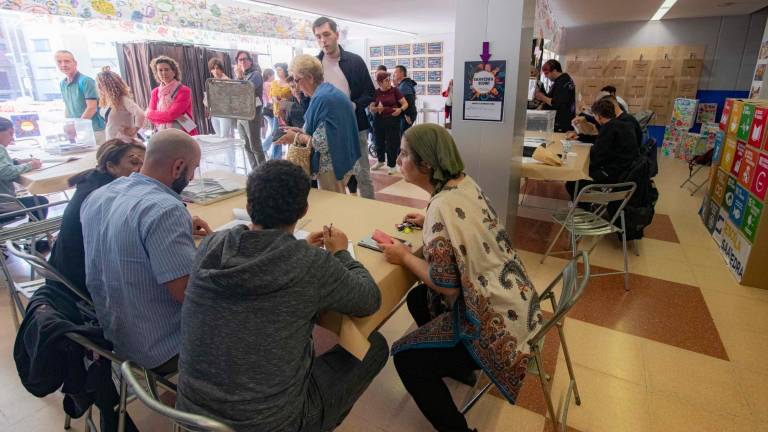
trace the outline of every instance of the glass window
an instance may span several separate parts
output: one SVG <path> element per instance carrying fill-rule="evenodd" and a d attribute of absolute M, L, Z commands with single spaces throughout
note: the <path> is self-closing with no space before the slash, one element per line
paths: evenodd
<path fill-rule="evenodd" d="M 8 73 L 4 71 L 0 71 L 0 90 L 11 90 L 10 82 L 9 80 Z"/>
<path fill-rule="evenodd" d="M 32 43 L 36 52 L 49 52 L 51 51 L 50 44 L 48 39 L 31 39 Z"/>

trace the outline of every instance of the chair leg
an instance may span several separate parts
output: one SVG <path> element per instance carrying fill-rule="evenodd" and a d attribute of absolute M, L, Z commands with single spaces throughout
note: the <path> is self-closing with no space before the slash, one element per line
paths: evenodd
<path fill-rule="evenodd" d="M 544 364 L 541 357 L 541 353 L 539 352 L 538 347 L 533 347 L 534 357 L 537 364 L 537 369 L 539 372 L 538 376 L 547 405 L 548 412 L 554 427 L 555 431 L 559 422 L 554 410 L 550 390 L 547 383 L 546 375 L 543 368 Z"/>
<path fill-rule="evenodd" d="M 127 405 L 127 394 L 128 396 L 127 382 L 121 373 L 120 378 L 120 390 L 119 413 L 118 428 L 118 432 L 124 432 L 125 430 L 126 415 Z"/>
<path fill-rule="evenodd" d="M 71 417 L 67 414 L 65 414 L 64 428 L 65 430 L 69 430 L 71 427 Z"/>
<path fill-rule="evenodd" d="M 570 379 L 573 384 L 574 396 L 576 405 L 581 405 L 581 400 L 580 396 L 576 382 L 573 367 L 571 361 L 569 351 L 565 339 L 563 328 L 563 322 L 557 323 L 557 327 L 564 356 Z"/>
<path fill-rule="evenodd" d="M 623 210 L 620 215 L 622 227 L 622 243 L 624 263 L 624 285 L 625 291 L 629 291 L 629 283 L 628 260 L 628 256 L 626 234 L 625 215 Z"/>
<path fill-rule="evenodd" d="M 565 224 L 561 224 L 561 226 L 558 232 L 554 238 L 551 242 L 541 260 L 540 263 L 543 263 L 549 254 L 559 238 L 565 228 Z"/>

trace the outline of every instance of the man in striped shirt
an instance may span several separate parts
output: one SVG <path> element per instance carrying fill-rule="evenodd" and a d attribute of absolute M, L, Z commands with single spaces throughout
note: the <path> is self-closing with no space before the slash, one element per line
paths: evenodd
<path fill-rule="evenodd" d="M 107 339 L 113 343 L 116 354 L 165 375 L 176 370 L 181 336 L 181 307 L 195 255 L 194 234 L 205 235 L 211 232 L 206 222 L 189 215 L 179 195 L 191 180 L 200 162 L 201 152 L 196 140 L 179 130 L 168 129 L 156 133 L 149 143 L 141 172 L 117 179 L 95 191 L 84 201 L 81 210 L 85 255 L 86 285 L 93 298 L 97 316 Z"/>

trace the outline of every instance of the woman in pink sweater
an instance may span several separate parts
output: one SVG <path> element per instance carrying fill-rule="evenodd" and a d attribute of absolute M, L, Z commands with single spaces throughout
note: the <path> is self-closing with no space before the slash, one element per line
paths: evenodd
<path fill-rule="evenodd" d="M 151 98 L 146 113 L 146 117 L 154 126 L 154 130 L 159 130 L 171 128 L 179 129 L 191 135 L 197 135 L 197 129 L 192 112 L 191 89 L 180 82 L 181 74 L 178 63 L 172 58 L 165 56 L 159 56 L 151 61 L 150 68 L 160 85 L 152 91 Z"/>

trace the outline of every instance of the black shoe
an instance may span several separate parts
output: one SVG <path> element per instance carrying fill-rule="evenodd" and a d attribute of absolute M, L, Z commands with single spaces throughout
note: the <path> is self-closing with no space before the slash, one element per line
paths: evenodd
<path fill-rule="evenodd" d="M 468 386 L 473 387 L 475 386 L 478 380 L 478 372 L 471 370 L 467 371 L 463 371 L 449 376 L 448 377 Z"/>
<path fill-rule="evenodd" d="M 50 251 L 50 244 L 48 240 L 49 239 L 40 239 L 35 242 L 35 249 L 38 253 L 43 254 L 44 254 Z"/>

